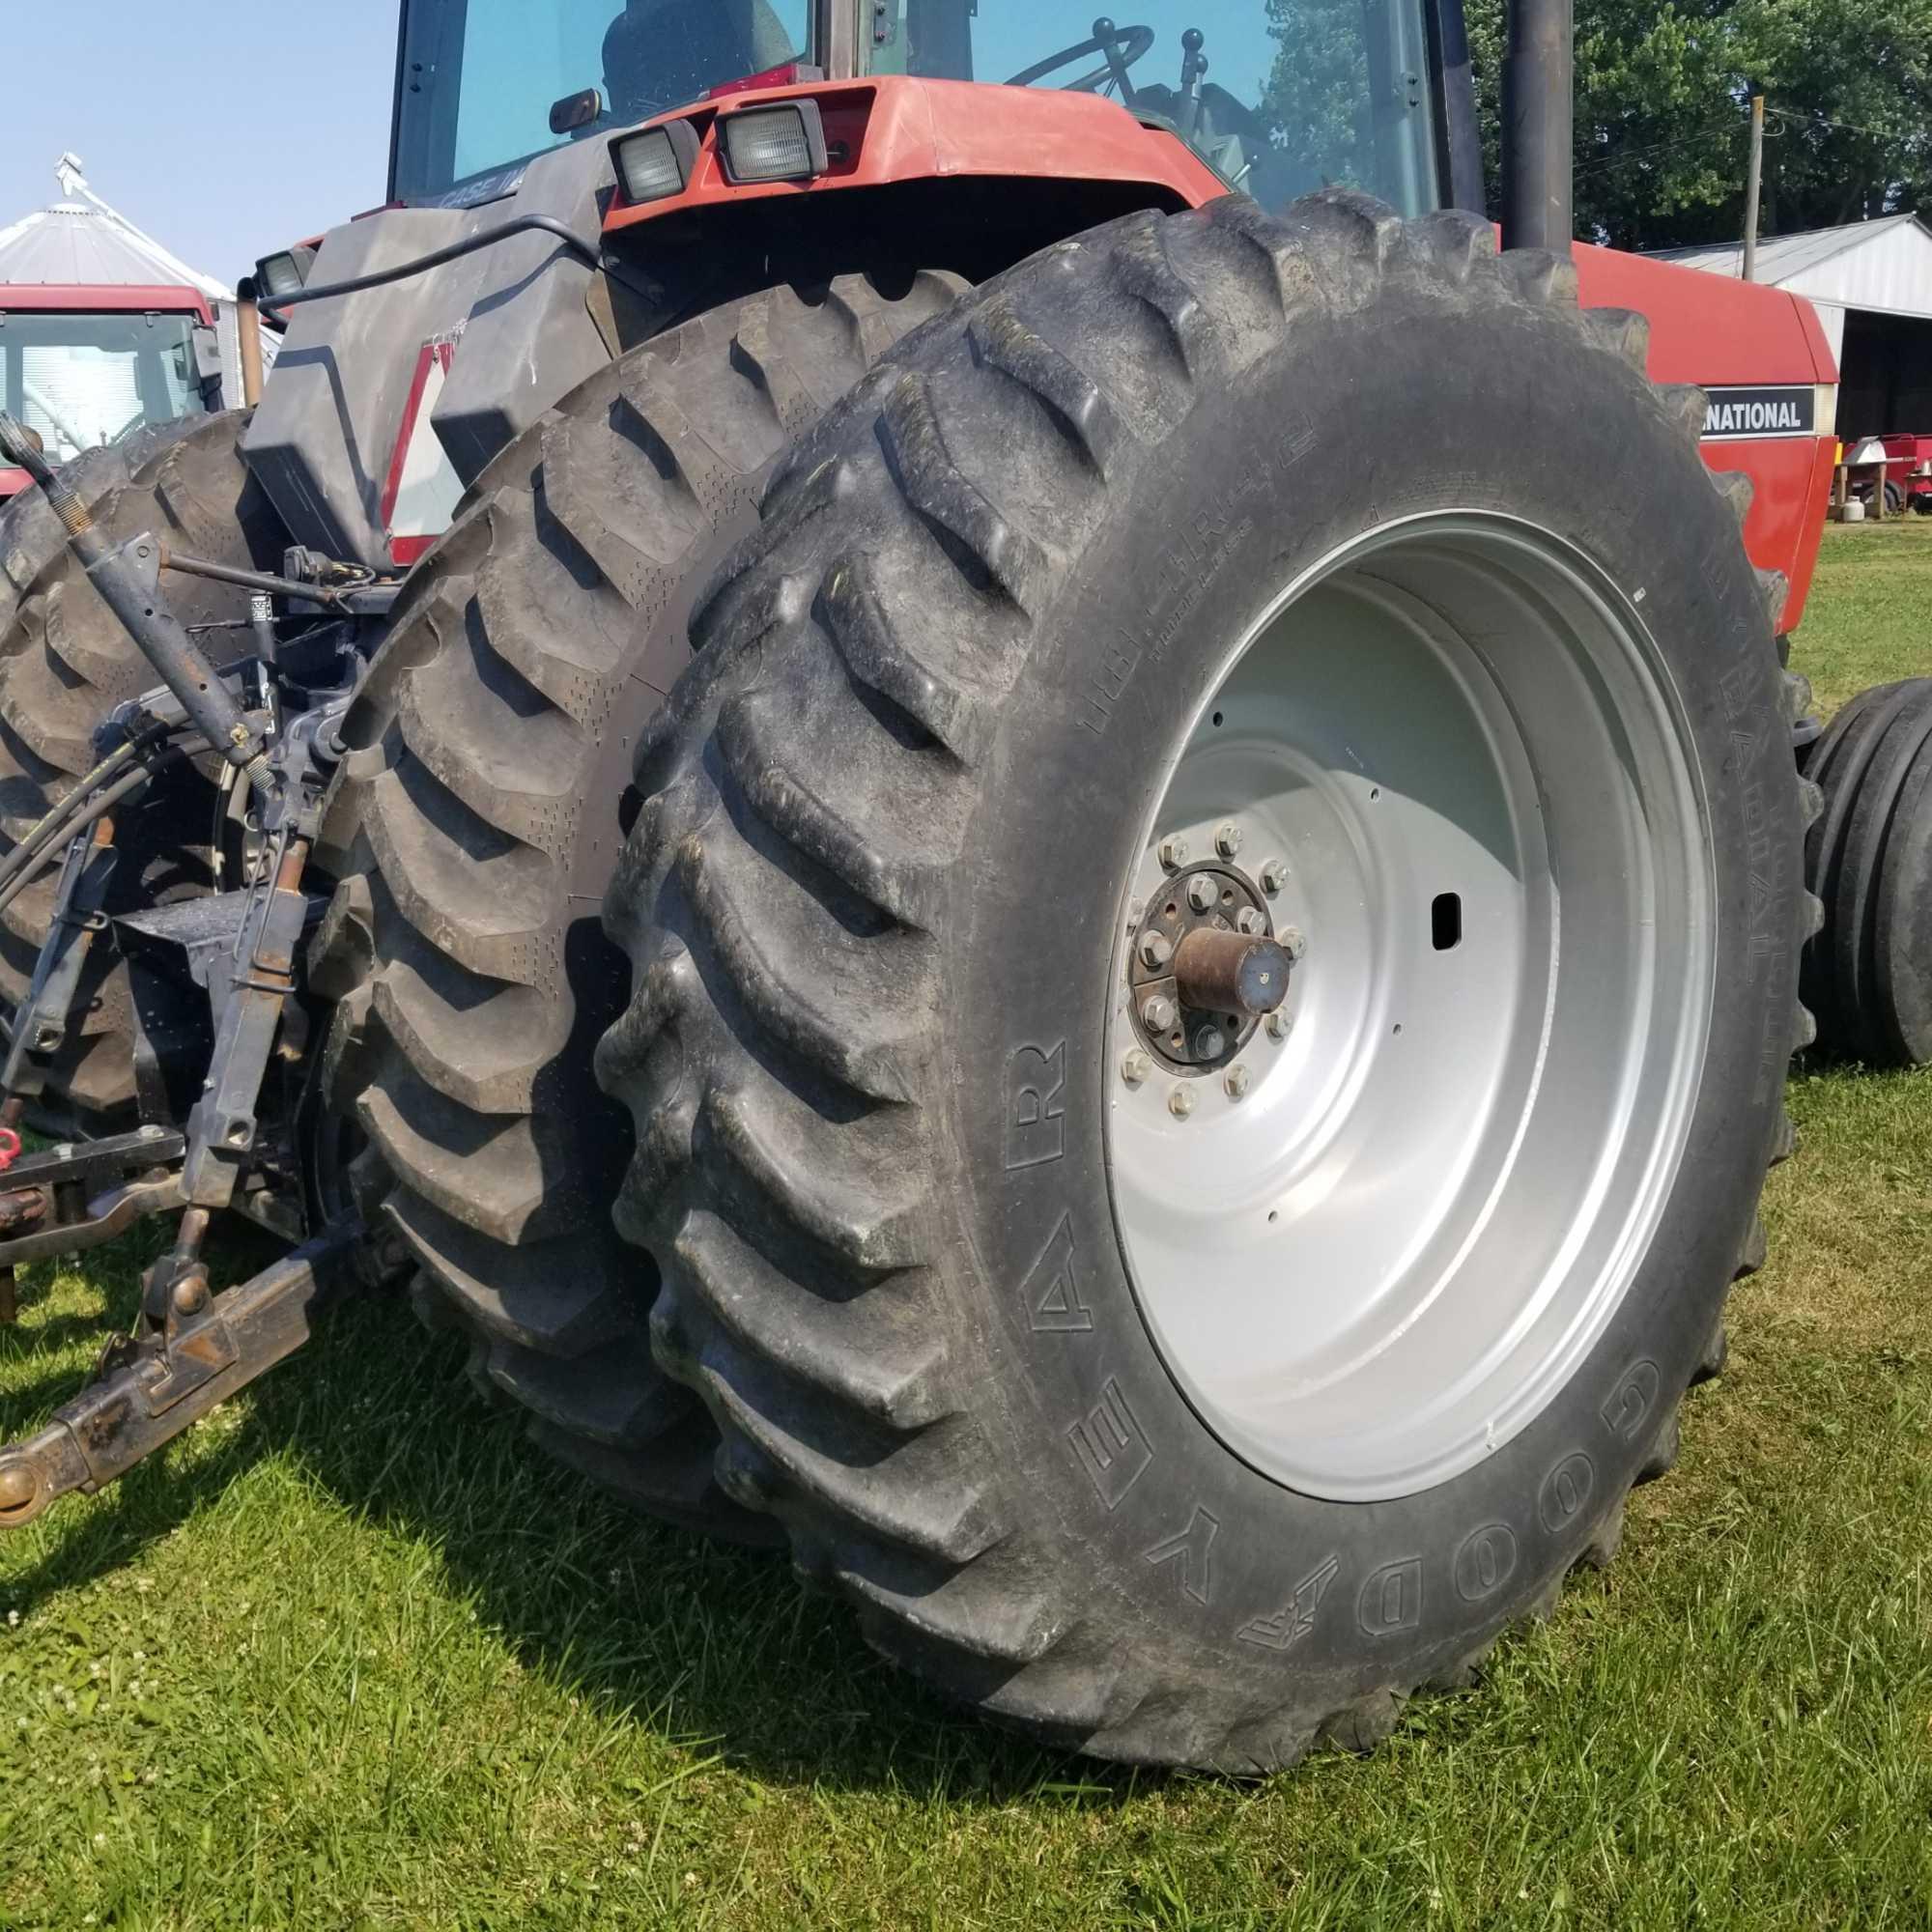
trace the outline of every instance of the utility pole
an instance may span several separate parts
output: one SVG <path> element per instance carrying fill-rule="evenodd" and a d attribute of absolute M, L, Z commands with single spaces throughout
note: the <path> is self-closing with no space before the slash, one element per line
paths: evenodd
<path fill-rule="evenodd" d="M 1764 96 L 1757 94 L 1751 98 L 1750 139 L 1742 266 L 1742 277 L 1747 281 L 1754 280 L 1762 163 L 1765 107 Z"/>

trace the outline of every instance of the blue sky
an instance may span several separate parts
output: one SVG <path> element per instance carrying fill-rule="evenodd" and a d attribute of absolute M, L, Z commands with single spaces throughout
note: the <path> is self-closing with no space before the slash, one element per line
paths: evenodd
<path fill-rule="evenodd" d="M 96 0 L 65 7 L 56 0 L 0 0 L 0 69 L 7 80 L 4 143 L 0 143 L 0 227 L 58 198 L 53 163 L 69 148 L 82 156 L 95 191 L 198 269 L 232 283 L 262 254 L 381 202 L 384 196 L 396 24 L 395 0 Z"/>

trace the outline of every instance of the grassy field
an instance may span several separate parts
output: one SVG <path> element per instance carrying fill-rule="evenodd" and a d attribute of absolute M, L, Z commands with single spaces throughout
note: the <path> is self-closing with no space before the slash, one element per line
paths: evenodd
<path fill-rule="evenodd" d="M 841 1614 L 797 1590 L 785 1566 L 639 1524 L 526 1452 L 510 1421 L 467 1400 L 456 1356 L 393 1305 L 352 1305 L 312 1351 L 99 1500 L 71 1503 L 0 1548 L 0 1924 L 26 1927 L 412 1926 L 1250 1927 L 1925 1926 L 1932 1901 L 1932 1083 L 1810 1068 L 1790 1089 L 1804 1149 L 1771 1185 L 1772 1264 L 1734 1295 L 1732 1371 L 1690 1399 L 1680 1472 L 1639 1493 L 1619 1562 L 1574 1584 L 1554 1620 L 1507 1642 L 1479 1691 L 1411 1703 L 1394 1739 L 1369 1761 L 1328 1753 L 1262 1787 L 1103 1772 L 961 1720 L 870 1659 Z M 1832 531 L 1797 660 L 1831 704 L 1866 681 L 1932 668 L 1932 522 Z M 96 1317 L 129 1320 L 143 1247 L 132 1241 L 88 1269 L 34 1281 L 22 1326 L 0 1337 L 0 1431 L 22 1434 L 76 1386 L 97 1345 Z"/>

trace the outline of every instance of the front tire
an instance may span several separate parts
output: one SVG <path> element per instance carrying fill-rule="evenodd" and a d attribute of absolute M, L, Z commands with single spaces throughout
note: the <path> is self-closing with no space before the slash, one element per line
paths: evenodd
<path fill-rule="evenodd" d="M 1770 619 L 1779 586 L 1757 579 L 1695 446 L 1701 396 L 1649 387 L 1638 317 L 1577 311 L 1570 266 L 1529 251 L 1497 258 L 1488 226 L 1453 213 L 1406 225 L 1361 196 L 1326 195 L 1272 221 L 1245 201 L 1118 223 L 1030 261 L 966 300 L 801 446 L 766 497 L 763 527 L 693 618 L 699 653 L 639 761 L 648 793 L 607 920 L 633 958 L 635 998 L 600 1056 L 639 1128 L 618 1221 L 664 1271 L 653 1341 L 718 1418 L 725 1487 L 783 1520 L 799 1566 L 853 1600 L 871 1640 L 962 1700 L 1107 1757 L 1258 1772 L 1291 1762 L 1319 1735 L 1372 1745 L 1415 1687 L 1463 1681 L 1498 1633 L 1615 1547 L 1627 1489 L 1675 1457 L 1677 1399 L 1720 1361 L 1724 1293 L 1762 1254 L 1755 1201 L 1783 1147 L 1782 1072 L 1798 1036 L 1801 806 Z M 1284 1140 L 1310 1112 L 1334 1157 L 1234 1194 L 1204 1171 L 1217 1212 L 1258 1215 L 1238 1283 L 1210 1249 L 1155 1294 L 1117 1119 L 1159 1080 L 1149 1134 L 1174 1154 L 1239 1116 L 1231 1059 L 1262 1065 L 1269 1045 L 1206 1048 L 1165 1018 L 1135 1038 L 1123 943 L 1182 903 L 1142 896 L 1178 867 L 1164 803 L 1184 747 L 1220 727 L 1232 647 L 1278 612 L 1304 625 L 1309 679 L 1267 699 L 1296 747 L 1278 782 L 1406 816 L 1378 876 L 1426 884 L 1426 824 L 1446 822 L 1499 887 L 1546 881 L 1583 944 L 1559 950 L 1551 907 L 1492 959 L 1493 997 L 1523 1024 L 1486 1061 L 1446 1017 L 1381 997 L 1432 944 L 1430 915 L 1397 891 L 1345 968 L 1296 965 L 1312 988 L 1282 1066 L 1343 1012 L 1362 1059 L 1271 1100 Z M 1391 751 L 1389 664 L 1322 586 L 1336 586 L 1494 701 L 1466 743 L 1514 748 L 1527 785 L 1470 813 L 1450 725 Z M 1466 1136 L 1399 1143 L 1395 1105 L 1351 1140 L 1357 1099 L 1399 1054 L 1424 1104 L 1432 1061 L 1467 1050 Z M 1436 1258 L 1387 1325 L 1332 1212 L 1356 1195 L 1355 1249 Z M 1466 522 L 1564 559 L 1562 571 L 1492 579 L 1451 532 Z M 1308 1385 L 1355 1391 L 1314 1435 L 1257 1431 L 1252 1415 Z M 1342 1379 L 1439 1315 L 1440 1373 Z M 1352 1294 L 1351 1323 L 1321 1361 L 1293 1352 L 1295 1307 L 1312 1322 Z M 1309 916 L 1372 838 L 1306 849 Z M 1392 1162 L 1442 1210 L 1388 1241 Z M 1225 771 L 1181 814 L 1215 838 L 1245 802 Z M 1354 702 L 1325 765 L 1295 736 L 1309 713 Z M 1229 907 L 1269 918 L 1270 891 L 1220 851 Z M 1548 1260 L 1502 1297 L 1457 1258 L 1498 1270 L 1531 1245 Z M 1259 1216 L 1305 1229 L 1331 1217 L 1313 1271 Z M 1455 1427 L 1405 1450 L 1405 1404 L 1455 1412 Z M 1482 1378 L 1543 1323 L 1537 1378 Z M 1189 1347 L 1244 1292 L 1211 1376 Z M 1498 1341 L 1457 1354 L 1457 1316 Z"/>

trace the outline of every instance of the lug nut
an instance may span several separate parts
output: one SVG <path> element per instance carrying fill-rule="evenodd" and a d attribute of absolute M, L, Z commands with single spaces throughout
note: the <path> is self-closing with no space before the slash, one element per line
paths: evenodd
<path fill-rule="evenodd" d="M 1158 968 L 1167 964 L 1172 955 L 1172 946 L 1164 933 L 1155 929 L 1147 932 L 1142 938 L 1139 950 L 1141 958 L 1146 965 L 1151 968 Z"/>
<path fill-rule="evenodd" d="M 1248 1094 L 1251 1083 L 1251 1076 L 1248 1067 L 1238 1064 L 1229 1068 L 1224 1081 L 1225 1090 L 1232 1100 L 1238 1101 Z"/>
<path fill-rule="evenodd" d="M 1289 954 L 1291 959 L 1298 961 L 1305 954 L 1307 942 L 1304 933 L 1296 926 L 1291 925 L 1286 927 L 1277 935 L 1279 944 Z"/>
<path fill-rule="evenodd" d="M 1215 879 L 1206 874 L 1197 874 L 1189 880 L 1186 894 L 1189 905 L 1196 913 L 1205 913 L 1212 909 L 1219 897 L 1219 888 Z"/>
<path fill-rule="evenodd" d="M 1125 1054 L 1122 1063 L 1122 1076 L 1129 1086 L 1138 1086 L 1149 1078 L 1152 1069 L 1151 1057 L 1145 1051 L 1136 1047 Z"/>
<path fill-rule="evenodd" d="M 1260 877 L 1264 891 L 1270 896 L 1278 895 L 1285 885 L 1288 871 L 1285 861 L 1279 858 L 1270 858 L 1262 867 Z"/>
<path fill-rule="evenodd" d="M 1189 846 L 1185 838 L 1175 835 L 1162 839 L 1158 852 L 1161 864 L 1170 870 L 1179 869 L 1188 862 Z"/>
<path fill-rule="evenodd" d="M 1264 916 L 1257 908 L 1244 907 L 1236 915 L 1236 929 L 1245 935 L 1258 936 L 1265 932 L 1266 922 Z"/>
<path fill-rule="evenodd" d="M 1168 1101 L 1169 1111 L 1175 1118 L 1183 1120 L 1189 1117 L 1194 1110 L 1196 1102 L 1192 1087 L 1178 1084 L 1171 1093 Z"/>
<path fill-rule="evenodd" d="M 1239 827 L 1230 822 L 1217 827 L 1215 838 L 1217 853 L 1225 860 L 1233 860 L 1238 854 L 1242 841 L 1242 834 Z"/>
<path fill-rule="evenodd" d="M 1268 1035 L 1274 1040 L 1278 1042 L 1286 1040 L 1292 1030 L 1293 1021 L 1285 1010 L 1278 1009 L 1266 1016 L 1265 1024 Z"/>
<path fill-rule="evenodd" d="M 1196 1033 L 1193 1041 L 1193 1050 L 1197 1058 L 1204 1060 L 1217 1059 L 1225 1049 L 1225 1037 L 1220 1029 L 1212 1026 L 1205 1026 Z"/>
<path fill-rule="evenodd" d="M 1163 995 L 1152 995 L 1145 1002 L 1141 1010 L 1141 1016 L 1145 1024 L 1154 1033 L 1165 1033 L 1173 1024 L 1175 1017 L 1175 1009 L 1173 1001 Z"/>

